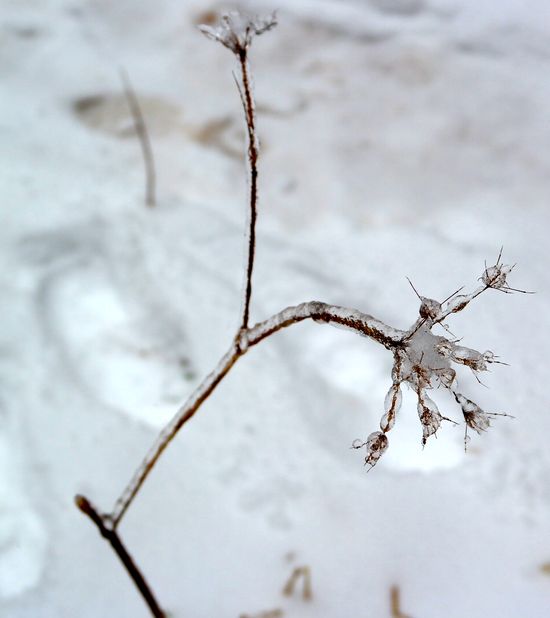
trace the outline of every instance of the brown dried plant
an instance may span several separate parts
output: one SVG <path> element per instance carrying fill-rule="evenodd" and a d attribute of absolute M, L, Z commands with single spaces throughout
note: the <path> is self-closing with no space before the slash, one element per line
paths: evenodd
<path fill-rule="evenodd" d="M 230 50 L 237 59 L 240 75 L 235 79 L 242 103 L 247 131 L 248 213 L 245 278 L 242 313 L 239 326 L 227 350 L 211 373 L 207 375 L 162 431 L 110 511 L 99 512 L 89 499 L 80 495 L 75 498 L 76 505 L 92 521 L 120 559 L 155 618 L 165 616 L 150 587 L 123 544 L 118 529 L 126 513 L 160 457 L 182 427 L 191 419 L 235 365 L 250 349 L 277 332 L 305 320 L 347 328 L 383 346 L 393 355 L 392 382 L 386 397 L 379 430 L 373 432 L 364 440 L 356 440 L 352 446 L 356 449 L 365 449 L 364 463 L 372 469 L 388 447 L 388 434 L 395 423 L 402 401 L 401 386 L 406 383 L 417 396 L 417 407 L 422 433 L 422 445 L 438 431 L 442 422 L 449 419 L 442 415 L 428 392 L 439 386 L 450 390 L 462 411 L 466 430 L 465 445 L 469 428 L 480 434 L 489 427 L 491 419 L 500 414 L 486 412 L 458 391 L 455 365 L 465 366 L 477 375 L 499 360 L 492 351 L 481 352 L 462 346 L 456 339 L 432 333 L 435 326 L 442 326 L 446 336 L 449 332 L 444 321 L 467 307 L 470 302 L 488 290 L 504 292 L 522 291 L 509 287 L 507 279 L 513 267 L 503 264 L 500 252 L 495 264 L 485 268 L 480 277 L 480 285 L 470 292 L 461 294 L 462 288 L 441 302 L 417 294 L 420 301 L 419 316 L 408 330 L 399 330 L 359 310 L 312 301 L 288 307 L 253 326 L 249 324 L 252 289 L 258 205 L 258 176 L 259 144 L 249 62 L 249 51 L 254 37 L 272 29 L 277 23 L 275 14 L 264 17 L 253 17 L 239 13 L 224 14 L 219 25 L 200 26 L 201 32 Z"/>
<path fill-rule="evenodd" d="M 299 580 L 302 580 L 302 599 L 310 602 L 313 596 L 311 580 L 311 571 L 310 567 L 306 565 L 307 566 L 296 567 L 292 572 L 283 589 L 283 594 L 286 596 L 293 596 L 297 584 Z"/>
<path fill-rule="evenodd" d="M 401 611 L 401 601 L 400 588 L 395 585 L 390 587 L 390 602 L 391 618 L 412 618 Z"/>

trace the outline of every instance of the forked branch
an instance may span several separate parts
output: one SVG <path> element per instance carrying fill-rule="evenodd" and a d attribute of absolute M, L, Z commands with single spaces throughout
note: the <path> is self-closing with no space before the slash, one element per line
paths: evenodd
<path fill-rule="evenodd" d="M 388 348 L 397 347 L 405 332 L 390 327 L 369 315 L 356 311 L 315 301 L 311 301 L 287 308 L 250 328 L 239 331 L 229 349 L 220 360 L 214 371 L 206 377 L 159 435 L 156 441 L 117 502 L 110 516 L 116 528 L 146 479 L 163 452 L 179 431 L 194 415 L 235 364 L 249 349 L 280 330 L 308 319 L 321 323 L 325 323 L 348 328 L 363 336 L 369 337 Z"/>
<path fill-rule="evenodd" d="M 419 316 L 408 330 L 404 331 L 389 326 L 369 315 L 353 309 L 312 301 L 289 307 L 250 328 L 249 323 L 255 248 L 258 192 L 258 146 L 248 53 L 253 37 L 271 29 L 276 23 L 274 15 L 264 19 L 247 17 L 237 13 L 224 15 L 219 27 L 202 26 L 201 30 L 209 37 L 220 42 L 237 56 L 242 82 L 237 84 L 243 105 L 247 130 L 247 160 L 249 179 L 247 242 L 242 314 L 239 326 L 229 348 L 216 367 L 202 382 L 161 432 L 110 512 L 101 514 L 82 495 L 76 498 L 78 508 L 89 517 L 117 554 L 146 601 L 154 616 L 164 616 L 150 589 L 120 540 L 116 529 L 162 454 L 180 430 L 197 412 L 236 363 L 249 349 L 283 329 L 308 319 L 349 329 L 382 345 L 392 353 L 394 361 L 391 376 L 391 385 L 385 400 L 379 431 L 374 431 L 364 440 L 354 441 L 353 448 L 366 449 L 365 464 L 374 466 L 388 447 L 388 433 L 394 426 L 402 401 L 401 386 L 404 382 L 416 393 L 423 444 L 438 431 L 443 420 L 455 422 L 441 414 L 428 392 L 439 386 L 450 390 L 461 409 L 466 426 L 479 433 L 488 429 L 491 419 L 504 414 L 485 412 L 457 390 L 456 372 L 452 364 L 464 366 L 476 374 L 487 370 L 490 364 L 500 362 L 491 351 L 480 352 L 460 345 L 458 340 L 434 334 L 431 329 L 439 325 L 449 332 L 444 320 L 466 308 L 471 301 L 490 289 L 508 293 L 519 290 L 509 287 L 507 278 L 513 268 L 502 263 L 500 253 L 494 266 L 486 267 L 480 279 L 483 284 L 469 293 L 458 295 L 462 288 L 441 302 L 417 294 L 420 301 Z"/>

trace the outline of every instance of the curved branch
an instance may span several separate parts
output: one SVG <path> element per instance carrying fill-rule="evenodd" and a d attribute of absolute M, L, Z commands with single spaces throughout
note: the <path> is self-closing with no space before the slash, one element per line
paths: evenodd
<path fill-rule="evenodd" d="M 296 306 L 290 306 L 270 318 L 259 323 L 249 329 L 246 334 L 249 346 L 255 345 L 278 330 L 307 319 L 311 319 L 318 323 L 326 323 L 349 329 L 363 336 L 369 337 L 389 349 L 399 347 L 405 332 L 391 327 L 371 316 L 354 309 L 350 309 L 317 301 L 303 302 Z"/>
<path fill-rule="evenodd" d="M 325 323 L 351 329 L 359 334 L 370 338 L 390 349 L 398 347 L 405 333 L 389 326 L 367 314 L 353 310 L 316 301 L 312 301 L 289 307 L 248 329 L 240 331 L 229 349 L 219 362 L 216 368 L 201 383 L 162 431 L 116 503 L 110 516 L 115 529 L 163 452 L 184 424 L 191 419 L 205 401 L 229 372 L 238 359 L 245 354 L 250 347 L 256 345 L 276 332 L 282 329 L 310 318 L 318 323 Z"/>

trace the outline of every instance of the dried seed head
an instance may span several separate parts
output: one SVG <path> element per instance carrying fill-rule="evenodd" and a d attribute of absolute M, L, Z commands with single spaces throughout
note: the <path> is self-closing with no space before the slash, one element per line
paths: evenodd
<path fill-rule="evenodd" d="M 435 348 L 438 354 L 439 354 L 445 358 L 451 358 L 452 356 L 454 345 L 448 340 L 444 339 L 436 344 Z"/>
<path fill-rule="evenodd" d="M 456 378 L 456 373 L 451 367 L 446 367 L 441 369 L 437 369 L 435 372 L 440 384 L 446 388 L 451 388 Z"/>
<path fill-rule="evenodd" d="M 487 430 L 490 426 L 490 420 L 489 415 L 476 404 L 459 393 L 455 393 L 455 398 L 461 407 L 467 426 L 474 430 L 479 434 Z"/>
<path fill-rule="evenodd" d="M 487 371 L 487 362 L 493 362 L 488 358 L 494 358 L 494 354 L 492 352 L 488 352 L 489 356 L 486 356 L 487 352 L 483 354 L 475 350 L 465 347 L 455 345 L 452 350 L 451 359 L 457 363 L 470 367 L 474 371 Z"/>
<path fill-rule="evenodd" d="M 486 268 L 481 278 L 482 283 L 490 288 L 497 289 L 506 289 L 507 285 L 506 277 L 514 267 L 498 263 L 496 265 Z"/>
<path fill-rule="evenodd" d="M 478 410 L 474 412 L 470 411 L 468 412 L 464 412 L 465 421 L 468 426 L 479 434 L 487 430 L 490 426 L 490 420 L 488 415 L 482 409 L 478 408 Z"/>
<path fill-rule="evenodd" d="M 436 345 L 436 350 L 440 355 L 457 363 L 468 367 L 476 372 L 485 371 L 488 369 L 487 365 L 496 362 L 494 353 L 488 350 L 483 353 L 481 353 L 473 349 L 458 345 L 448 340 L 443 340 Z"/>
<path fill-rule="evenodd" d="M 419 313 L 422 318 L 427 319 L 435 320 L 440 316 L 441 312 L 441 304 L 436 300 L 420 296 L 421 304 L 419 309 Z"/>
<path fill-rule="evenodd" d="M 423 437 L 422 442 L 424 446 L 428 438 L 436 433 L 441 424 L 442 417 L 435 403 L 426 395 L 424 391 L 419 391 L 418 396 L 418 412 L 423 431 Z"/>
<path fill-rule="evenodd" d="M 251 43 L 254 36 L 259 35 L 271 29 L 277 24 L 276 15 L 275 13 L 265 17 L 253 16 L 234 11 L 222 15 L 219 25 L 215 26 L 205 25 L 200 25 L 199 28 L 207 37 L 217 41 L 238 55 L 245 54 Z"/>
<path fill-rule="evenodd" d="M 379 431 L 377 431 L 370 434 L 367 439 L 366 444 L 367 453 L 365 457 L 365 463 L 371 466 L 375 465 L 386 450 L 388 446 L 388 439 L 386 435 Z"/>
<path fill-rule="evenodd" d="M 388 447 L 388 439 L 384 432 L 377 431 L 370 434 L 365 442 L 361 442 L 357 440 L 352 444 L 352 448 L 357 449 L 365 447 L 367 452 L 364 461 L 366 465 L 374 466 Z"/>

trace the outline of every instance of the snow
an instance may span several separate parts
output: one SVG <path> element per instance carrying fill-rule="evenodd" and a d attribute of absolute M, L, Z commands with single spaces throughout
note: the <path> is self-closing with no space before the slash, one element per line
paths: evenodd
<path fill-rule="evenodd" d="M 251 324 L 310 298 L 370 315 L 398 329 L 407 329 L 418 316 L 418 301 L 405 276 L 425 298 L 442 300 L 462 285 L 471 288 L 504 245 L 503 260 L 516 265 L 505 284 L 537 294 L 506 294 L 489 289 L 445 321 L 465 346 L 491 351 L 511 367 L 492 363 L 481 387 L 468 367 L 455 366 L 461 394 L 484 410 L 510 413 L 464 446 L 464 429 L 445 422 L 423 448 L 415 393 L 406 388 L 387 451 L 369 474 L 351 443 L 377 430 L 392 380 L 392 355 L 374 341 L 305 320 L 251 348 L 166 452 L 122 522 L 121 534 L 172 617 L 252 616 L 279 608 L 287 618 L 390 616 L 389 587 L 400 586 L 402 613 L 421 618 L 544 618 L 548 613 L 550 536 L 548 348 L 550 169 L 549 7 L 540 0 L 348 0 L 259 0 L 241 5 L 265 15 L 277 7 L 279 26 L 255 40 L 251 50 L 261 143 L 259 220 Z M 195 27 L 219 6 L 193 0 L 2 0 L 0 42 L 4 95 L 0 99 L 1 250 L 0 409 L 0 614 L 15 618 L 58 618 L 149 615 L 125 573 L 93 526 L 74 508 L 73 495 L 83 493 L 101 508 L 110 510 L 162 427 L 231 345 L 240 316 L 246 183 L 241 105 L 231 75 L 233 55 L 204 38 Z M 118 76 L 119 65 L 127 69 L 148 121 L 158 172 L 158 207 L 152 210 L 143 205 L 143 165 Z M 294 567 L 311 568 L 313 601 L 280 593 Z M 461 409 L 443 387 L 429 392 L 441 414 L 458 421 Z"/>

